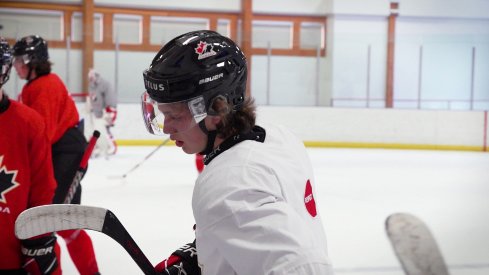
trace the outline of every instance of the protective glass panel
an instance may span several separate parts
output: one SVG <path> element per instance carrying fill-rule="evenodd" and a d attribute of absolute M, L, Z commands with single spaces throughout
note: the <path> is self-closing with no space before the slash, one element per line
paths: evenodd
<path fill-rule="evenodd" d="M 208 19 L 202 18 L 184 18 L 153 16 L 152 15 L 150 25 L 150 31 L 151 35 L 150 39 L 150 43 L 154 45 L 164 45 L 178 35 L 192 31 L 207 29 L 209 28 L 209 24 Z"/>
<path fill-rule="evenodd" d="M 72 20 L 72 29 L 71 33 L 72 37 L 71 36 L 71 41 L 79 42 L 82 41 L 83 26 L 82 15 L 81 13 L 75 12 L 77 13 L 73 13 Z M 103 15 L 98 13 L 97 12 L 94 16 L 93 28 L 94 42 L 102 42 L 103 26 Z"/>
<path fill-rule="evenodd" d="M 142 16 L 131 15 L 115 14 L 113 20 L 113 35 L 114 43 L 125 44 L 142 44 Z"/>
<path fill-rule="evenodd" d="M 0 11 L 0 23 L 3 27 L 1 35 L 6 38 L 17 39 L 32 34 L 36 34 L 42 37 L 46 40 L 63 40 L 63 12 L 59 11 L 19 9 L 14 9 L 2 8 Z"/>
<path fill-rule="evenodd" d="M 270 48 L 288 49 L 292 48 L 292 22 L 270 21 L 253 21 L 252 32 L 253 37 L 252 38 L 254 48 L 265 48 L 272 47 Z"/>
<path fill-rule="evenodd" d="M 324 29 L 324 24 L 320 23 L 306 22 L 302 22 L 300 32 L 301 32 L 300 39 L 300 47 L 303 49 L 324 49 L 325 34 Z"/>

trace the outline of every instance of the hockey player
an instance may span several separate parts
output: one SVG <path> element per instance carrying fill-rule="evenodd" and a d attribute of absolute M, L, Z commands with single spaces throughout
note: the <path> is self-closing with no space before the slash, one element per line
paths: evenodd
<path fill-rule="evenodd" d="M 92 124 L 93 128 L 100 131 L 101 135 L 97 143 L 93 153 L 94 156 L 102 155 L 106 156 L 115 154 L 117 150 L 117 145 L 111 133 L 110 128 L 114 126 L 115 121 L 117 117 L 117 94 L 108 81 L 101 77 L 100 74 L 93 69 L 90 69 L 88 74 L 89 84 L 89 100 L 91 115 L 90 121 Z M 89 131 L 90 133 L 94 131 Z"/>
<path fill-rule="evenodd" d="M 41 116 L 36 112 L 28 107 L 10 99 L 3 93 L 2 86 L 8 80 L 12 61 L 9 44 L 0 37 L 0 64 L 1 68 L 0 81 L 0 230 L 0 274 L 61 274 L 61 267 L 59 263 L 59 255 L 60 249 L 56 242 L 56 236 L 52 234 L 29 240 L 20 241 L 15 237 L 14 228 L 16 218 L 25 209 L 36 206 L 51 204 L 56 186 L 51 159 L 50 144 L 45 129 L 45 125 Z"/>
<path fill-rule="evenodd" d="M 185 245 L 155 267 L 156 271 L 166 274 L 178 274 L 183 269 L 186 274 L 217 274 L 221 275 L 240 274 L 333 274 L 332 266 L 328 257 L 326 239 L 322 221 L 317 210 L 314 195 L 314 178 L 311 164 L 303 143 L 284 127 L 273 125 L 255 125 L 255 106 L 253 100 L 245 97 L 247 74 L 246 57 L 233 41 L 213 31 L 196 31 L 181 35 L 170 41 L 157 53 L 150 66 L 143 74 L 146 91 L 142 96 L 143 112 L 154 110 L 157 114 L 143 114 L 145 121 L 148 132 L 156 134 L 167 134 L 187 154 L 203 153 L 206 167 L 196 180 L 191 203 L 196 224 L 196 241 Z M 153 105 L 152 109 L 143 105 Z"/>
<path fill-rule="evenodd" d="M 87 142 L 82 132 L 77 128 L 79 117 L 75 104 L 69 95 L 64 84 L 58 76 L 51 72 L 51 64 L 49 60 L 47 42 L 38 35 L 29 35 L 18 40 L 13 47 L 14 60 L 13 65 L 21 79 L 27 80 L 19 97 L 20 101 L 38 112 L 43 118 L 45 122 L 48 136 L 51 145 L 54 173 L 57 184 L 53 203 L 63 203 L 83 155 Z M 91 239 L 85 231 L 81 230 L 59 231 L 58 233 L 66 242 L 69 253 L 76 267 L 81 275 L 91 275 L 99 273 Z M 81 187 L 79 186 L 71 203 L 80 204 L 81 200 Z"/>

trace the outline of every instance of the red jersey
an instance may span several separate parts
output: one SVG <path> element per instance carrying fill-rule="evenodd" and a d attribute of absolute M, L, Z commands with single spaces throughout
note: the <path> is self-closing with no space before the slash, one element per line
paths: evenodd
<path fill-rule="evenodd" d="M 41 116 L 33 110 L 15 101 L 9 99 L 5 97 L 0 102 L 0 245 L 0 269 L 21 269 L 21 256 L 20 241 L 14 236 L 14 226 L 17 216 L 24 210 L 31 207 L 47 204 L 51 204 L 56 186 L 56 182 L 54 178 L 51 155 L 51 147 L 45 129 L 45 125 Z"/>
<path fill-rule="evenodd" d="M 41 76 L 27 83 L 23 88 L 20 97 L 20 101 L 38 112 L 44 119 L 46 126 L 48 136 L 51 144 L 56 143 L 66 131 L 66 130 L 75 126 L 79 123 L 79 115 L 74 102 L 68 93 L 67 88 L 58 76 L 53 73 L 49 73 L 49 74 Z"/>

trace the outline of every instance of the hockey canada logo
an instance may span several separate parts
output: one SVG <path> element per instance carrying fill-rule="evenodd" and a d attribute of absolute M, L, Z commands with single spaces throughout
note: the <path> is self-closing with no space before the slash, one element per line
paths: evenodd
<path fill-rule="evenodd" d="M 8 171 L 5 166 L 0 166 L 0 202 L 5 203 L 7 203 L 5 195 L 10 191 L 19 186 L 19 183 L 15 181 L 16 176 L 17 174 L 17 170 L 13 171 Z M 1 164 L 3 157 L 2 155 L 0 158 L 0 164 Z"/>
<path fill-rule="evenodd" d="M 316 206 L 312 191 L 312 186 L 310 182 L 310 180 L 307 180 L 304 197 L 304 200 L 305 206 L 309 214 L 313 217 L 315 217 L 317 214 Z"/>
<path fill-rule="evenodd" d="M 213 56 L 217 54 L 213 49 L 213 45 L 203 41 L 200 41 L 195 49 L 195 51 L 198 55 L 198 60 L 200 60 L 208 57 Z"/>

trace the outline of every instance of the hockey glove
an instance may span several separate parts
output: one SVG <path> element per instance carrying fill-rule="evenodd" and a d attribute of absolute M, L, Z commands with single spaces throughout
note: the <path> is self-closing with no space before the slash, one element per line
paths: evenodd
<path fill-rule="evenodd" d="M 182 274 L 193 275 L 200 275 L 201 273 L 200 267 L 198 265 L 197 254 L 195 242 L 184 245 L 171 254 L 170 257 L 164 260 L 160 263 L 155 266 L 155 270 L 159 273 L 166 275 L 178 275 Z"/>
<path fill-rule="evenodd" d="M 107 106 L 105 109 L 105 119 L 108 126 L 114 126 L 115 121 L 117 117 L 117 110 L 115 107 Z"/>
<path fill-rule="evenodd" d="M 58 266 L 58 262 L 55 250 L 56 238 L 57 237 L 53 234 L 38 238 L 26 240 L 22 240 L 21 252 L 23 256 L 23 267 L 28 274 L 33 275 L 43 275 L 52 274 L 56 270 Z"/>

